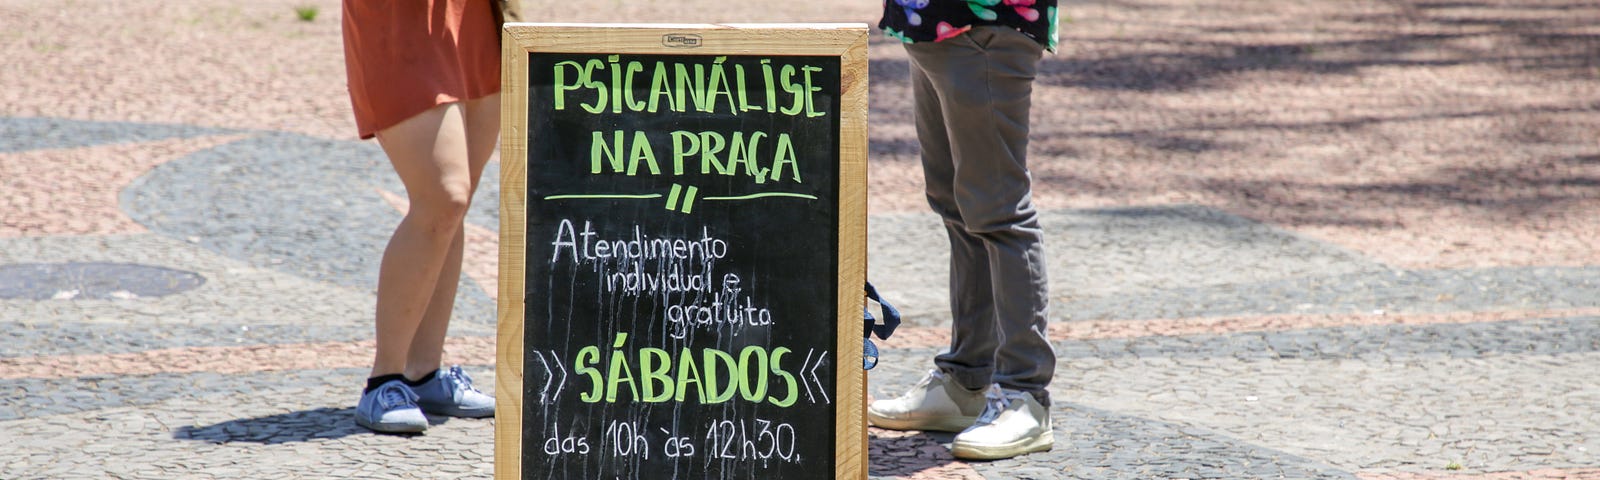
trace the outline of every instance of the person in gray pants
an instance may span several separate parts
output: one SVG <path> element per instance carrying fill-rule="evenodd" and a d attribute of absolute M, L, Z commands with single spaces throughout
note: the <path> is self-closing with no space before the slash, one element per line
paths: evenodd
<path fill-rule="evenodd" d="M 936 368 L 900 397 L 875 401 L 868 406 L 868 422 L 883 429 L 958 431 L 951 454 L 963 459 L 1000 459 L 1053 448 L 1047 389 L 1057 362 L 1047 336 L 1047 283 L 1042 232 L 1031 198 L 1031 179 L 1026 160 L 1032 86 L 1043 52 L 1056 44 L 1056 9 L 1054 0 L 994 0 L 986 7 L 983 0 L 885 0 L 884 20 L 879 24 L 886 34 L 903 40 L 910 60 L 916 122 L 929 204 L 944 220 L 951 246 L 951 279 L 952 337 L 950 350 L 934 358 Z"/>

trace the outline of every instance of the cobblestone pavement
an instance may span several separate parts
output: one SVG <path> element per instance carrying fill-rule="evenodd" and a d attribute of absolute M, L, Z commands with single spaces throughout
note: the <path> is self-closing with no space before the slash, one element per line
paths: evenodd
<path fill-rule="evenodd" d="M 1062 53 L 1046 58 L 1036 92 L 1034 166 L 1048 242 L 1053 340 L 1060 359 L 1052 389 L 1055 449 L 1010 460 L 961 463 L 948 455 L 949 434 L 869 430 L 870 478 L 1524 480 L 1600 478 L 1600 125 L 1600 5 L 1570 1 L 1106 1 L 1066 2 Z M 331 0 L 112 2 L 65 10 L 54 0 L 0 0 L 0 255 L 0 479 L 490 478 L 494 420 L 437 419 L 424 436 L 376 436 L 354 425 L 351 415 L 369 360 L 376 261 L 405 204 L 403 188 L 375 144 L 353 140 L 340 60 L 338 2 Z M 876 36 L 872 41 L 872 159 L 869 278 L 908 315 L 870 376 L 869 395 L 891 397 L 916 380 L 948 341 L 943 227 L 923 207 L 900 48 Z M 498 165 L 492 163 L 468 219 L 469 251 L 446 355 L 487 388 L 494 383 Z M 877 4 L 839 0 L 736 7 L 694 0 L 537 16 L 550 21 L 873 21 Z M 551 1 L 524 1 L 529 12 L 570 12 Z M 322 12 L 311 22 L 296 19 L 296 8 Z"/>

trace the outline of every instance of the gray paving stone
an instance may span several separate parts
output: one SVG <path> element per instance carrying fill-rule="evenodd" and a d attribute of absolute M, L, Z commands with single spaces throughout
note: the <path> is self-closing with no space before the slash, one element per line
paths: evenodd
<path fill-rule="evenodd" d="M 174 138 L 188 138 L 240 132 L 235 130 L 176 124 L 137 123 L 123 122 L 104 122 L 45 117 L 0 117 L 0 153 L 20 152 L 39 149 L 53 149 L 160 140 Z"/>
<path fill-rule="evenodd" d="M 9 435 L 0 440 L 0 464 L 10 465 L 6 457 L 51 458 L 51 463 L 29 464 L 7 471 L 7 478 L 219 478 L 323 478 L 356 469 L 371 473 L 374 478 L 395 478 L 401 472 L 421 478 L 489 478 L 493 463 L 485 455 L 468 458 L 432 455 L 413 447 L 430 446 L 441 451 L 492 451 L 492 420 L 437 419 L 426 435 L 411 437 L 378 436 L 356 426 L 350 415 L 362 371 L 331 373 L 324 382 L 246 382 L 231 390 L 208 385 L 152 404 L 115 407 L 0 423 Z M 482 386 L 493 386 L 493 371 L 470 369 Z M 72 462 L 71 473 L 59 468 L 61 461 Z"/>
<path fill-rule="evenodd" d="M 45 300 L 0 300 L 6 314 L 0 318 L 0 357 L 48 355 L 121 353 L 164 348 L 370 339 L 373 303 L 371 293 L 373 286 L 345 287 L 279 270 L 254 266 L 213 253 L 184 240 L 149 234 L 99 237 L 0 238 L 0 264 L 51 262 L 123 262 L 186 270 L 200 274 L 207 281 L 196 289 L 156 298 Z M 495 306 L 475 283 L 463 278 L 451 332 L 460 335 L 494 335 Z"/>
<path fill-rule="evenodd" d="M 403 197 L 405 189 L 375 143 L 329 140 L 288 133 L 263 133 L 164 163 L 131 184 L 120 197 L 128 215 L 155 232 L 180 239 L 194 238 L 200 246 L 260 268 L 273 268 L 345 286 L 366 287 L 376 284 L 377 262 L 400 216 L 377 192 L 379 188 Z M 498 167 L 492 163 L 486 170 L 467 222 L 498 231 Z"/>

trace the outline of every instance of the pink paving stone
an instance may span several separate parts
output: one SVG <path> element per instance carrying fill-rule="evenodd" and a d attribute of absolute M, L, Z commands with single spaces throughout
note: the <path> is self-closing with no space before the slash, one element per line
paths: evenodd
<path fill-rule="evenodd" d="M 296 20 L 293 8 L 307 3 L 299 0 L 262 0 L 246 2 L 203 0 L 125 1 L 96 3 L 91 16 L 50 1 L 0 0 L 0 22 L 10 34 L 0 41 L 0 56 L 6 59 L 0 74 L 0 115 L 114 121 L 174 123 L 210 127 L 290 131 L 323 137 L 355 139 L 344 75 L 338 4 L 323 2 L 322 15 L 315 23 Z"/>
<path fill-rule="evenodd" d="M 370 366 L 374 344 L 370 341 L 359 341 L 245 346 L 237 347 L 199 347 L 151 350 L 138 353 L 0 358 L 0 379 L 31 378 L 61 378 L 95 375 L 139 375 L 169 373 L 211 372 L 233 374 L 273 371 L 351 368 Z M 471 365 L 492 365 L 495 361 L 495 339 L 490 337 L 453 337 L 446 340 L 445 363 Z"/>
<path fill-rule="evenodd" d="M 1461 473 L 1453 472 L 1431 473 L 1393 473 L 1363 472 L 1356 475 L 1363 480 L 1595 480 L 1600 479 L 1600 469 L 1542 469 L 1526 471 L 1485 473 Z"/>
<path fill-rule="evenodd" d="M 58 235 L 97 235 L 138 233 L 146 230 L 120 211 L 118 195 L 128 184 L 156 166 L 188 154 L 242 138 L 239 134 L 76 148 L 37 150 L 0 154 L 0 238 L 10 237 Z"/>
<path fill-rule="evenodd" d="M 1208 334 L 1222 334 L 1265 331 L 1281 331 L 1316 328 L 1393 325 L 1461 324 L 1552 318 L 1564 318 L 1600 315 L 1600 308 L 1577 308 L 1573 309 L 1509 311 L 1461 312 L 1437 314 L 1370 314 L 1282 315 L 1202 318 L 1055 322 L 1048 327 L 1051 340 L 1079 340 Z M 915 348 L 943 346 L 949 343 L 948 327 L 902 327 L 888 340 L 882 342 L 886 348 Z"/>

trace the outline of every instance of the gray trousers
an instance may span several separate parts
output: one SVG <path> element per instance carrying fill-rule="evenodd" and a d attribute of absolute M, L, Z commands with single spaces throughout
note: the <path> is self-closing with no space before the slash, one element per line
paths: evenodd
<path fill-rule="evenodd" d="M 961 386 L 973 391 L 992 384 L 1032 393 L 1041 403 L 1050 404 L 1046 388 L 1054 373 L 1056 358 L 1046 334 L 1048 296 L 1042 233 L 1031 199 L 1031 176 L 1026 164 L 1032 84 L 1044 48 L 1014 29 L 996 26 L 982 26 L 945 41 L 905 44 L 910 60 L 916 126 L 922 152 L 927 197 L 932 209 L 944 219 L 951 246 L 950 285 L 953 330 L 950 350 L 936 357 L 935 364 Z"/>

